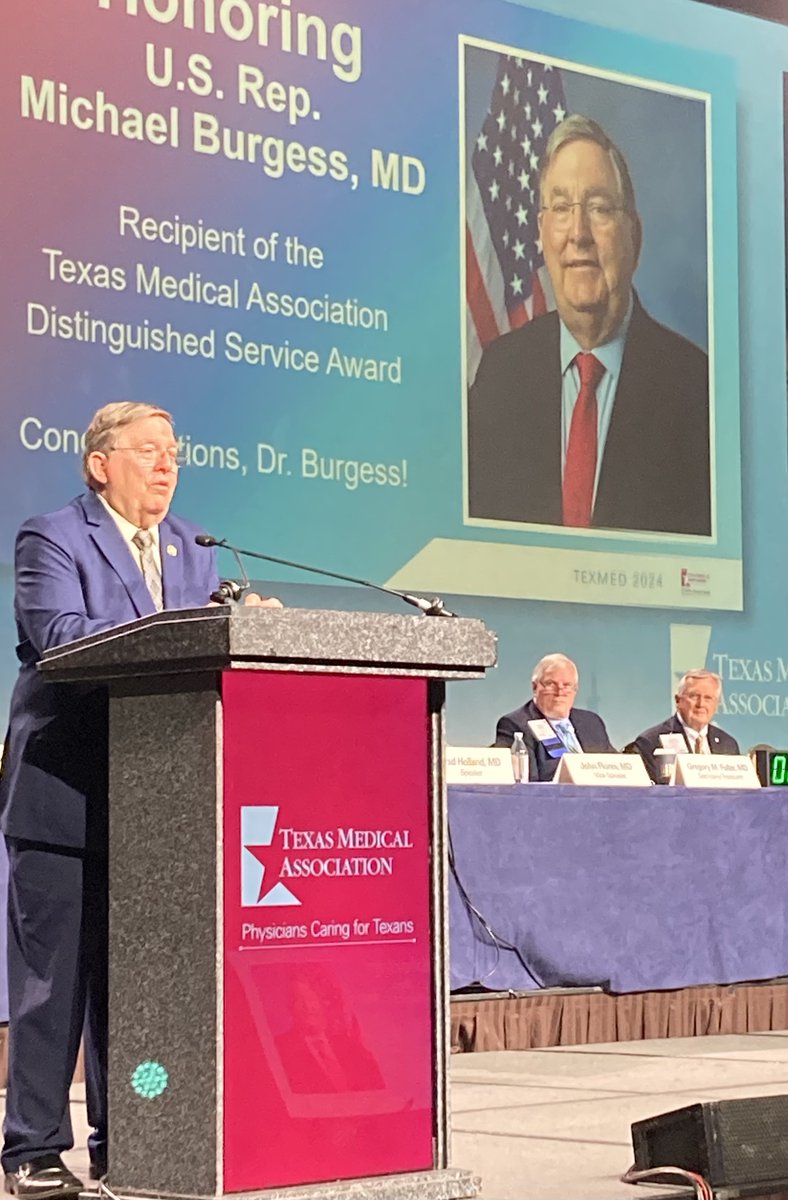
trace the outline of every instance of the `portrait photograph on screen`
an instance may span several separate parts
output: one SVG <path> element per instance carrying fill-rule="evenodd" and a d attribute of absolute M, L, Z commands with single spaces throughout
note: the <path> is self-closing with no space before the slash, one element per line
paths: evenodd
<path fill-rule="evenodd" d="M 465 524 L 645 535 L 657 541 L 713 539 L 715 516 L 713 313 L 710 298 L 709 95 L 611 74 L 515 48 L 462 39 L 460 62 L 463 103 L 461 139 L 464 222 Z"/>

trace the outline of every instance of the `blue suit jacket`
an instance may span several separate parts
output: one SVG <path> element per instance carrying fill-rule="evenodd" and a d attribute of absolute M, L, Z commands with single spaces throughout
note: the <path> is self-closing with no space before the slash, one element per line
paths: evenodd
<path fill-rule="evenodd" d="M 536 739 L 527 726 L 530 721 L 545 718 L 532 699 L 521 707 L 498 719 L 495 746 L 511 746 L 515 732 L 522 731 L 529 758 L 529 780 L 550 781 L 555 774 L 560 759 L 550 757 L 541 742 Z M 617 750 L 611 743 L 604 722 L 597 714 L 589 710 L 572 708 L 569 717 L 582 749 L 587 752 L 613 753 Z"/>
<path fill-rule="evenodd" d="M 139 567 L 113 520 L 96 495 L 89 491 L 58 511 L 29 519 L 17 534 L 15 610 L 19 640 L 17 653 L 22 665 L 13 693 L 0 782 L 0 825 L 6 835 L 44 843 L 74 847 L 101 845 L 106 821 L 107 779 L 107 707 L 106 688 L 48 682 L 36 671 L 35 663 L 48 649 L 156 612 Z M 206 605 L 217 584 L 215 552 L 195 545 L 198 526 L 170 514 L 159 524 L 164 604 L 168 610 Z"/>

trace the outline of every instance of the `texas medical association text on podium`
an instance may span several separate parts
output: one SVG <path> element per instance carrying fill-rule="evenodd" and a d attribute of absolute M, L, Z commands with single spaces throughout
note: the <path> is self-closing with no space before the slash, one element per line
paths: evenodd
<path fill-rule="evenodd" d="M 109 1185 L 116 1194 L 210 1197 L 339 1181 L 354 1180 L 380 1196 L 460 1197 L 476 1194 L 476 1179 L 449 1165 L 446 1092 L 447 954 L 444 785 L 442 760 L 444 680 L 480 677 L 495 661 L 495 638 L 480 621 L 362 613 L 233 607 L 166 612 L 48 652 L 40 667 L 50 679 L 107 682 L 110 693 L 110 954 Z"/>

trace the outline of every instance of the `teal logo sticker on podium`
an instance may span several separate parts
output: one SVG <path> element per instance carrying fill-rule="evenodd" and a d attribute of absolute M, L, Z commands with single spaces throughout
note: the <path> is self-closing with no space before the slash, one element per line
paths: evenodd
<path fill-rule="evenodd" d="M 168 1072 L 161 1063 L 151 1060 L 145 1060 L 136 1067 L 131 1078 L 131 1085 L 134 1091 L 141 1097 L 145 1099 L 154 1099 L 160 1096 L 168 1086 Z"/>

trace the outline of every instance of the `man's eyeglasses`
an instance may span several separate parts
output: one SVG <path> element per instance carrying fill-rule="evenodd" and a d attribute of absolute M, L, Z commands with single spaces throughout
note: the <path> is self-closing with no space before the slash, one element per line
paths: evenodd
<path fill-rule="evenodd" d="M 601 199 L 592 199 L 586 201 L 570 202 L 563 200 L 557 200 L 547 206 L 543 206 L 541 211 L 548 213 L 555 228 L 559 230 L 568 229 L 572 222 L 574 208 L 580 208 L 591 225 L 596 228 L 604 228 L 612 226 L 617 219 L 619 214 L 626 211 L 624 207 Z"/>
<path fill-rule="evenodd" d="M 186 463 L 186 457 L 175 447 L 162 448 L 151 445 L 143 445 L 138 447 L 116 446 L 111 448 L 109 452 L 123 452 L 130 453 L 146 468 L 153 467 L 164 457 L 169 468 L 176 471 Z"/>
<path fill-rule="evenodd" d="M 560 683 L 553 681 L 541 682 L 537 681 L 537 686 L 543 690 L 552 694 L 565 693 L 571 693 L 577 690 L 577 683 Z"/>

